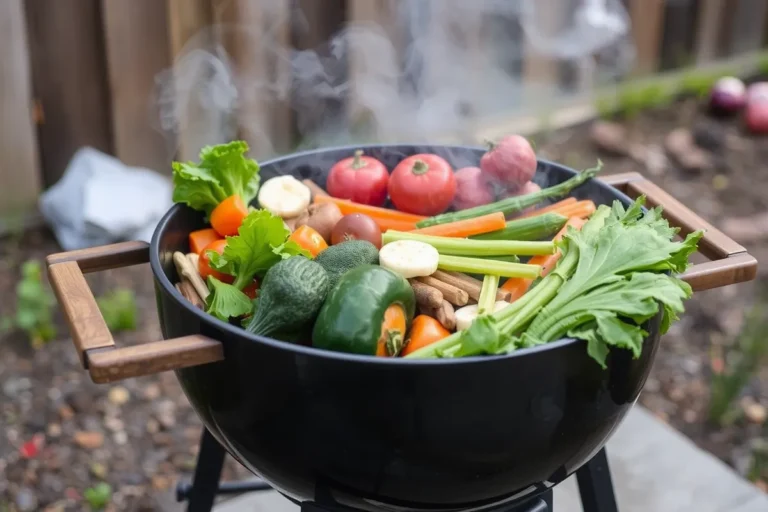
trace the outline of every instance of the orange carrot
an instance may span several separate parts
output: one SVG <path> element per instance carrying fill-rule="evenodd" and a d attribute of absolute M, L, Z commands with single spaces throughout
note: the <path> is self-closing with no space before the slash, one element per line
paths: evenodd
<path fill-rule="evenodd" d="M 569 197 L 560 201 L 544 207 L 533 210 L 525 214 L 521 215 L 516 218 L 522 218 L 535 216 L 546 213 L 556 211 L 566 206 L 577 202 L 577 199 L 573 197 Z"/>
<path fill-rule="evenodd" d="M 425 219 L 427 217 L 401 212 L 396 210 L 372 206 L 334 197 L 317 195 L 314 199 L 314 203 L 332 203 L 336 204 L 344 215 L 355 213 L 361 213 L 376 218 L 390 219 L 400 221 L 407 221 L 415 223 Z"/>
<path fill-rule="evenodd" d="M 586 218 L 592 215 L 596 210 L 596 206 L 594 202 L 590 200 L 583 200 L 565 206 L 556 210 L 555 213 L 571 218 L 571 217 Z"/>
<path fill-rule="evenodd" d="M 389 230 L 393 230 L 406 232 L 416 230 L 416 223 L 411 221 L 406 221 L 391 219 L 383 217 L 372 216 L 373 220 L 376 222 L 383 233 Z"/>
<path fill-rule="evenodd" d="M 222 236 L 234 236 L 238 234 L 238 230 L 243 221 L 248 214 L 248 207 L 239 195 L 234 194 L 218 204 L 211 213 L 210 218 L 211 226 Z"/>
<path fill-rule="evenodd" d="M 203 229 L 194 231 L 189 234 L 189 241 L 190 251 L 199 255 L 205 247 L 215 241 L 222 239 L 222 237 L 212 228 Z"/>
<path fill-rule="evenodd" d="M 504 213 L 500 212 L 493 213 L 473 218 L 416 229 L 413 233 L 435 236 L 452 237 L 462 238 L 504 229 L 506 225 Z"/>
<path fill-rule="evenodd" d="M 499 289 L 511 293 L 510 302 L 518 299 L 527 292 L 533 282 L 533 279 L 519 278 L 509 278 Z M 538 255 L 531 258 L 528 263 L 542 266 L 541 277 L 546 276 L 555 266 L 561 256 L 561 251 L 557 250 L 554 254 L 548 255 Z M 557 234 L 554 238 L 555 241 L 562 239 L 567 232 L 569 226 L 573 226 L 575 229 L 579 229 L 587 222 L 579 217 L 570 217 L 566 223 Z"/>

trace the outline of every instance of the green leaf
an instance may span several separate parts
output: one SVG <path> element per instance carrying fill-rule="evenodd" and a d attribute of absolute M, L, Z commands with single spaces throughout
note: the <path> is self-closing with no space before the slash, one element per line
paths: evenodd
<path fill-rule="evenodd" d="M 116 332 L 134 330 L 137 325 L 138 310 L 133 291 L 126 289 L 118 289 L 96 300 L 107 325 L 111 331 Z"/>
<path fill-rule="evenodd" d="M 98 510 L 102 509 L 108 505 L 112 496 L 112 489 L 110 485 L 104 482 L 101 482 L 95 486 L 84 491 L 83 495 L 89 506 L 93 509 Z"/>
<path fill-rule="evenodd" d="M 502 333 L 497 321 L 495 318 L 489 315 L 482 315 L 475 318 L 469 328 L 461 331 L 459 340 L 460 344 L 460 350 L 451 353 L 451 357 L 459 357 L 475 355 L 496 354 L 509 338 Z"/>
<path fill-rule="evenodd" d="M 212 276 L 209 276 L 207 282 L 212 293 L 206 298 L 206 311 L 210 314 L 224 321 L 228 321 L 232 317 L 238 317 L 250 312 L 252 308 L 252 304 L 250 298 L 237 288 L 229 284 L 224 283 Z"/>
<path fill-rule="evenodd" d="M 261 276 L 270 268 L 279 261 L 285 258 L 296 255 L 302 255 L 311 259 L 311 255 L 294 242 L 286 239 L 291 236 L 282 219 L 266 210 L 262 209 L 251 212 L 244 220 L 238 231 L 238 236 L 226 238 L 226 248 L 222 254 L 211 253 L 211 266 L 219 271 L 236 277 L 234 286 L 241 290 L 250 283 L 255 276 Z"/>
<path fill-rule="evenodd" d="M 255 160 L 244 157 L 249 145 L 243 141 L 235 141 L 230 143 L 204 147 L 200 154 L 200 162 L 196 164 L 191 162 L 186 163 L 176 162 L 172 163 L 174 188 L 173 197 L 174 202 L 184 203 L 194 209 L 202 211 L 208 215 L 221 201 L 237 193 L 247 204 L 256 197 L 260 181 L 258 164 Z"/>

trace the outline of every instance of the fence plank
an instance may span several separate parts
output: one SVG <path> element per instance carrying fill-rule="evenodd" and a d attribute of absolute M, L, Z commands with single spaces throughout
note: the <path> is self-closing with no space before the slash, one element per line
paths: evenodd
<path fill-rule="evenodd" d="M 726 0 L 699 0 L 697 28 L 697 35 L 695 44 L 696 48 L 696 65 L 704 64 L 713 60 L 718 56 L 718 44 L 723 26 L 721 22 L 724 9 L 726 5 Z"/>
<path fill-rule="evenodd" d="M 239 129 L 239 136 L 248 142 L 252 152 L 259 160 L 287 151 L 293 146 L 292 117 L 289 94 L 291 89 L 290 38 L 290 6 L 288 0 L 213 0 L 213 17 L 217 27 L 217 36 L 232 62 L 238 90 L 238 109 L 234 116 Z"/>
<path fill-rule="evenodd" d="M 679 0 L 675 2 L 667 2 L 664 18 L 660 64 L 660 70 L 668 70 L 693 65 L 696 59 L 693 53 L 693 48 L 699 8 L 697 0 Z"/>
<path fill-rule="evenodd" d="M 637 57 L 634 70 L 634 74 L 649 74 L 658 70 L 664 20 L 664 0 L 630 0 L 630 17 L 632 21 L 632 31 Z"/>
<path fill-rule="evenodd" d="M 527 36 L 524 41 L 523 66 L 523 79 L 526 90 L 526 95 L 533 95 L 537 97 L 546 97 L 558 92 L 561 78 L 561 61 L 538 51 L 530 42 Z M 536 20 L 534 29 L 540 32 L 545 36 L 550 36 L 557 33 L 562 27 L 568 13 L 568 5 L 561 0 L 540 0 L 535 3 L 535 14 Z"/>
<path fill-rule="evenodd" d="M 164 92 L 168 96 L 163 100 L 172 104 L 165 106 L 168 115 L 173 117 L 171 121 L 176 138 L 177 158 L 185 161 L 194 160 L 204 145 L 226 142 L 226 137 L 218 127 L 219 115 L 207 107 L 207 102 L 203 101 L 195 94 L 199 89 L 201 80 L 205 72 L 204 64 L 190 56 L 193 51 L 213 51 L 209 30 L 213 20 L 212 7 L 209 0 L 167 0 L 169 41 L 171 57 L 174 63 L 167 77 L 168 82 L 163 84 Z"/>
<path fill-rule="evenodd" d="M 112 103 L 112 117 L 116 156 L 128 165 L 144 166 L 161 172 L 170 172 L 169 162 L 174 152 L 156 127 L 153 101 L 155 90 L 155 76 L 170 66 L 166 4 L 155 0 L 103 0 L 102 6 L 109 81 Z"/>
<path fill-rule="evenodd" d="M 27 18 L 32 74 L 33 93 L 45 119 L 37 126 L 44 185 L 49 186 L 58 180 L 76 149 L 87 145 L 106 152 L 112 151 L 109 97 L 103 48 L 100 0 L 25 0 Z"/>
<path fill-rule="evenodd" d="M 736 54 L 743 53 L 755 50 L 762 46 L 763 32 L 764 25 L 768 11 L 768 1 L 764 0 L 734 0 L 735 5 L 732 23 L 732 34 L 729 42 L 728 49 L 731 54 Z"/>
<path fill-rule="evenodd" d="M 22 213 L 34 205 L 40 190 L 39 166 L 35 132 L 33 123 L 29 56 L 23 6 L 21 0 L 7 0 L 0 3 L 0 45 L 4 56 L 0 61 L 0 146 L 2 158 L 0 166 L 0 216 Z"/>

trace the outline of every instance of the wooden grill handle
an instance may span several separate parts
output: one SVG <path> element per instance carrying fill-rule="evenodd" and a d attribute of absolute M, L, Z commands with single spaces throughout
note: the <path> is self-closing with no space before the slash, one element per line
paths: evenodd
<path fill-rule="evenodd" d="M 642 195 L 646 195 L 646 205 L 652 207 L 660 205 L 663 209 L 663 214 L 672 226 L 680 228 L 680 234 L 684 236 L 696 230 L 704 230 L 704 235 L 699 243 L 699 252 L 712 261 L 691 266 L 681 277 L 692 286 L 694 291 L 701 291 L 753 280 L 757 273 L 757 260 L 747 252 L 745 248 L 703 219 L 662 189 L 638 173 L 630 172 L 600 178 L 600 180 L 618 189 L 634 199 Z"/>
<path fill-rule="evenodd" d="M 84 275 L 86 273 L 118 268 L 149 262 L 149 245 L 143 242 L 126 242 L 116 244 L 49 255 L 46 260 L 50 282 L 67 321 L 83 368 L 89 371 L 93 382 L 105 383 L 223 360 L 223 349 L 220 342 L 201 335 L 193 335 L 132 346 L 117 348 Z"/>

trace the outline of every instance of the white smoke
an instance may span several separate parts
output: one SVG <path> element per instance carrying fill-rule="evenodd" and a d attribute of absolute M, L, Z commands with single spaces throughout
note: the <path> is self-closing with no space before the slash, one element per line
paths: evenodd
<path fill-rule="evenodd" d="M 157 103 L 160 128 L 176 150 L 181 146 L 186 155 L 194 155 L 201 146 L 245 136 L 258 160 L 294 149 L 297 144 L 310 147 L 366 142 L 428 142 L 448 137 L 469 142 L 468 120 L 510 112 L 533 101 L 545 103 L 563 92 L 556 78 L 541 79 L 524 68 L 548 58 L 573 61 L 585 76 L 614 78 L 627 70 L 633 58 L 628 17 L 620 0 L 389 0 L 377 4 L 390 6 L 393 19 L 385 26 L 370 22 L 349 23 L 318 48 L 295 50 L 284 34 L 310 29 L 310 21 L 300 13 L 285 11 L 286 0 L 251 0 L 262 12 L 257 22 L 211 26 L 190 40 L 171 68 L 157 76 Z M 290 140 L 293 122 L 302 140 Z M 227 52 L 236 47 L 237 56 Z"/>

